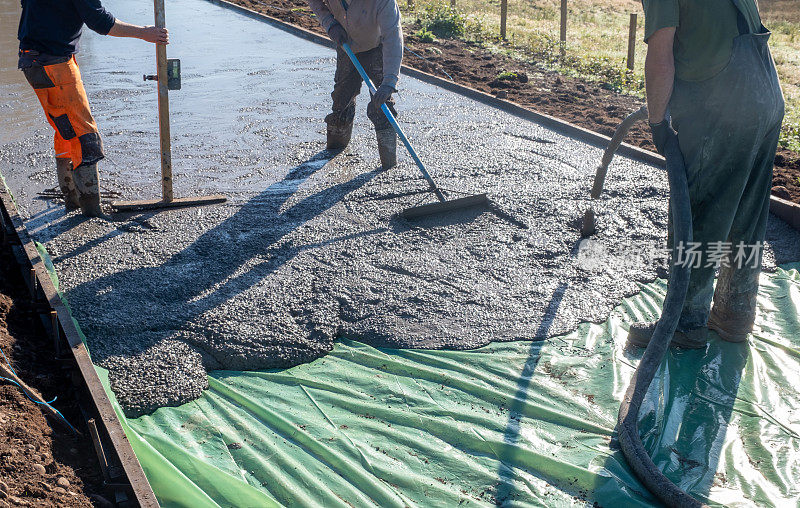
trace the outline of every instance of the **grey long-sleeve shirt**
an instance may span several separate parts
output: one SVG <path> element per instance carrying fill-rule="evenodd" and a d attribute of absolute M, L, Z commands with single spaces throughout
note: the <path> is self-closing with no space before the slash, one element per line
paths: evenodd
<path fill-rule="evenodd" d="M 383 83 L 396 88 L 403 56 L 403 38 L 399 8 L 395 0 L 328 0 L 308 0 L 309 5 L 319 19 L 326 32 L 334 22 L 339 22 L 346 30 L 350 38 L 353 51 L 357 53 L 369 50 L 383 44 L 383 68 L 384 76 Z"/>

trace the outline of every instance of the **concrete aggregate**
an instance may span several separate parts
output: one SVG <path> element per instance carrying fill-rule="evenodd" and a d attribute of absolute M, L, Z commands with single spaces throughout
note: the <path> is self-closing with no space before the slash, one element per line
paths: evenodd
<path fill-rule="evenodd" d="M 8 54 L 1 57 L 0 90 L 14 120 L 0 127 L 0 164 L 34 237 L 51 252 L 61 285 L 88 340 L 94 362 L 108 369 L 112 388 L 129 417 L 193 400 L 207 387 L 207 371 L 283 368 L 324 356 L 339 336 L 387 347 L 472 349 L 494 341 L 539 339 L 568 332 L 584 321 L 604 321 L 615 304 L 664 272 L 654 260 L 630 263 L 630 246 L 663 247 L 666 237 L 666 177 L 662 170 L 620 157 L 612 165 L 603 198 L 595 205 L 600 223 L 597 235 L 582 242 L 578 231 L 601 150 L 519 118 L 404 76 L 398 100 L 402 123 L 442 187 L 457 193 L 489 192 L 492 206 L 406 222 L 396 214 L 405 207 L 433 199 L 410 158 L 402 151 L 398 168 L 380 172 L 374 137 L 361 95 L 352 145 L 340 154 L 324 151 L 324 123 L 335 64 L 332 51 L 200 0 L 172 0 L 166 15 L 171 32 L 170 55 L 182 58 L 184 87 L 172 95 L 172 125 L 176 194 L 227 193 L 231 201 L 221 206 L 118 215 L 109 223 L 65 213 L 59 203 L 39 200 L 36 193 L 55 185 L 49 133 L 34 98 Z M 152 48 L 135 41 L 103 38 L 87 32 L 79 62 L 109 156 L 101 164 L 102 185 L 130 199 L 153 197 L 159 193 L 155 88 L 138 77 L 153 67 Z M 779 220 L 771 217 L 767 266 L 800 259 L 800 237 Z M 106 4 L 119 18 L 145 24 L 152 16 L 148 6 L 113 0 Z"/>

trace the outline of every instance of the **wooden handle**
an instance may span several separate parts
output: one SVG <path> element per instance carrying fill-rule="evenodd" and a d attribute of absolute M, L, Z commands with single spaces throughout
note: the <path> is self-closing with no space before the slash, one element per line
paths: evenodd
<path fill-rule="evenodd" d="M 169 202 L 173 201 L 172 170 L 170 135 L 169 104 L 166 45 L 156 44 L 157 73 L 158 81 L 158 102 L 162 182 L 162 196 L 164 201 Z M 159 28 L 165 28 L 165 9 L 164 0 L 154 0 L 155 26 Z"/>

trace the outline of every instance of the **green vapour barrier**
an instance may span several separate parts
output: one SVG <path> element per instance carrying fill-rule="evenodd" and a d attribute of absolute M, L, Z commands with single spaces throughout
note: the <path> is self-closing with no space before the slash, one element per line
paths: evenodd
<path fill-rule="evenodd" d="M 582 324 L 574 333 L 540 342 L 495 343 L 474 351 L 382 350 L 343 339 L 329 355 L 310 363 L 280 371 L 242 372 L 218 371 L 209 376 L 210 387 L 199 400 L 175 408 L 165 407 L 146 417 L 126 419 L 115 402 L 104 368 L 97 368 L 134 450 L 162 506 L 421 506 L 565 506 L 595 502 L 603 506 L 651 506 L 657 503 L 634 477 L 614 442 L 617 408 L 642 351 L 625 351 L 625 323 L 657 317 L 666 289 L 663 281 L 655 281 L 617 307 L 604 324 Z M 707 351 L 670 351 L 653 383 L 640 413 L 640 432 L 656 464 L 681 487 L 709 504 L 748 506 L 796 506 L 800 505 L 800 384 L 800 262 L 762 276 L 757 325 L 749 344 L 729 344 L 712 337 Z"/>

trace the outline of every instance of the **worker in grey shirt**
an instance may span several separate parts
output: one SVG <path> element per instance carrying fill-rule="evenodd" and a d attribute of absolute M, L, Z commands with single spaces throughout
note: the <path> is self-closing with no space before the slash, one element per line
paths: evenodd
<path fill-rule="evenodd" d="M 343 149 L 350 141 L 355 113 L 355 99 L 361 90 L 362 80 L 342 46 L 345 42 L 349 43 L 356 56 L 377 88 L 367 108 L 367 115 L 375 126 L 382 169 L 387 169 L 396 165 L 396 147 L 397 139 L 394 131 L 380 107 L 385 102 L 394 113 L 394 104 L 391 96 L 396 90 L 403 53 L 403 40 L 400 13 L 396 0 L 309 0 L 309 4 L 333 42 L 337 43 L 337 63 L 334 80 L 332 112 L 326 116 L 328 149 Z"/>

